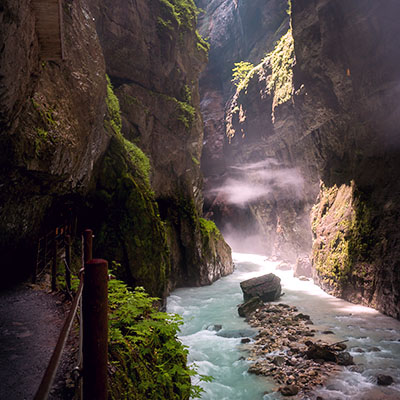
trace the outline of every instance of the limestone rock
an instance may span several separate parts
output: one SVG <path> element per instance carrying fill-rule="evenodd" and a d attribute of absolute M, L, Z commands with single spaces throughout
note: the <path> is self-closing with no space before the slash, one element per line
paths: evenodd
<path fill-rule="evenodd" d="M 247 301 L 256 296 L 258 296 L 263 302 L 273 301 L 277 300 L 281 295 L 281 289 L 280 278 L 275 275 L 271 273 L 265 275 L 247 280 L 240 283 L 241 288 L 243 292 L 244 300 Z"/>

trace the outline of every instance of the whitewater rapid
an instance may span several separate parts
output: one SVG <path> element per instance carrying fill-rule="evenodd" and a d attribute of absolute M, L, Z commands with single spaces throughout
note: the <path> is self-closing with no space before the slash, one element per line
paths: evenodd
<path fill-rule="evenodd" d="M 328 295 L 310 281 L 301 281 L 293 276 L 293 272 L 276 270 L 279 263 L 267 260 L 265 256 L 237 253 L 233 253 L 236 270 L 232 275 L 223 278 L 209 286 L 196 288 L 185 288 L 174 291 L 168 299 L 167 312 L 180 314 L 184 320 L 179 339 L 189 348 L 189 363 L 197 366 L 198 373 L 215 377 L 213 382 L 201 382 L 204 392 L 202 400 L 236 400 L 279 399 L 283 397 L 276 391 L 277 387 L 271 380 L 246 373 L 249 366 L 246 349 L 241 343 L 241 338 L 251 336 L 254 332 L 237 313 L 237 305 L 243 301 L 242 294 L 239 283 L 244 280 L 272 272 L 281 277 L 282 289 L 285 294 L 279 301 L 296 307 L 302 312 L 310 315 L 317 331 L 333 331 L 335 335 L 323 335 L 315 337 L 334 341 L 347 340 L 348 350 L 353 357 L 357 368 L 344 368 L 342 373 L 328 381 L 326 385 L 313 393 L 311 399 L 319 396 L 326 400 L 391 400 L 400 399 L 400 321 L 387 317 L 372 309 L 352 304 Z M 395 382 L 391 386 L 385 387 L 375 385 L 377 374 L 391 375 Z"/>

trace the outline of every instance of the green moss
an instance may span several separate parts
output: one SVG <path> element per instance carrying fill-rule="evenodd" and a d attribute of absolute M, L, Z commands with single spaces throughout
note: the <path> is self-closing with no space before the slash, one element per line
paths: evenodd
<path fill-rule="evenodd" d="M 159 17 L 157 19 L 157 24 L 158 28 L 161 32 L 161 33 L 173 31 L 173 25 L 171 20 L 164 20 L 163 18 Z"/>
<path fill-rule="evenodd" d="M 336 185 L 330 188 L 322 186 L 320 194 L 320 202 L 313 209 L 312 227 L 315 239 L 313 250 L 313 263 L 323 283 L 328 286 L 335 294 L 340 295 L 348 284 L 352 282 L 354 271 L 356 264 L 368 260 L 372 244 L 371 210 L 362 199 L 362 195 L 355 187 L 354 181 L 350 186 L 343 185 L 338 189 Z"/>
<path fill-rule="evenodd" d="M 159 300 L 147 295 L 141 287 L 132 292 L 122 281 L 112 280 L 109 284 L 110 327 L 109 332 L 109 357 L 112 368 L 112 376 L 110 380 L 109 399 L 138 399 L 163 400 L 170 399 L 179 400 L 200 397 L 201 389 L 191 384 L 191 376 L 196 374 L 195 369 L 186 367 L 187 359 L 187 350 L 177 338 L 179 327 L 182 322 L 179 316 L 160 312 L 152 305 Z"/>
<path fill-rule="evenodd" d="M 112 85 L 110 80 L 108 76 L 106 76 L 107 82 L 107 91 L 106 102 L 108 110 L 109 116 L 108 120 L 114 132 L 119 133 L 121 132 L 122 124 L 119 102 L 118 99 L 114 93 Z"/>
<path fill-rule="evenodd" d="M 121 265 L 118 276 L 124 279 L 133 286 L 143 286 L 153 295 L 164 297 L 170 268 L 169 252 L 164 226 L 160 218 L 157 204 L 150 186 L 149 176 L 150 172 L 150 163 L 148 157 L 133 143 L 124 138 L 121 133 L 121 120 L 118 100 L 112 90 L 110 82 L 107 89 L 107 101 L 108 111 L 105 124 L 111 135 L 110 143 L 99 168 L 99 175 L 95 191 L 92 197 L 91 205 L 93 218 L 92 226 L 96 229 L 96 247 L 103 258 L 117 260 Z M 103 216 L 99 220 L 98 215 Z"/>
<path fill-rule="evenodd" d="M 183 27 L 187 29 L 191 29 L 195 26 L 196 22 L 196 17 L 198 13 L 198 9 L 192 0 L 159 0 L 161 6 L 166 14 L 170 19 L 175 20 L 178 25 Z"/>
<path fill-rule="evenodd" d="M 192 156 L 192 161 L 196 166 L 200 166 L 200 162 L 196 157 Z"/>
<path fill-rule="evenodd" d="M 219 230 L 213 221 L 202 218 L 199 218 L 200 228 L 203 233 L 205 236 L 209 236 L 213 235 L 218 238 L 222 237 L 222 236 Z"/>
<path fill-rule="evenodd" d="M 288 6 L 287 13 L 290 17 L 292 13 L 292 1 L 290 0 L 288 0 Z"/>
<path fill-rule="evenodd" d="M 293 82 L 294 48 L 294 42 L 291 29 L 289 29 L 287 33 L 280 39 L 272 52 L 268 54 L 264 60 L 270 63 L 272 71 L 267 87 L 269 91 L 274 97 L 274 105 L 276 106 L 289 100 L 292 96 Z"/>
<path fill-rule="evenodd" d="M 168 96 L 164 94 L 158 94 L 153 91 L 153 95 L 157 95 L 163 97 L 166 101 L 171 102 L 175 105 L 176 115 L 177 120 L 181 122 L 185 127 L 186 129 L 190 129 L 196 117 L 196 110 L 193 106 L 188 103 L 184 101 L 180 101 L 174 97 Z"/>
<path fill-rule="evenodd" d="M 198 51 L 202 52 L 206 55 L 208 54 L 210 47 L 210 43 L 201 36 L 197 30 L 196 29 L 197 47 Z"/>

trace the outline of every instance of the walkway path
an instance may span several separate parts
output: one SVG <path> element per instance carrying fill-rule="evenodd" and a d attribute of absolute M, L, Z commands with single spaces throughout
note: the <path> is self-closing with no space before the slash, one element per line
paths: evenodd
<path fill-rule="evenodd" d="M 64 318 L 63 307 L 57 296 L 40 290 L 33 289 L 27 286 L 22 286 L 0 293 L 0 400 L 31 400 L 35 394 L 56 343 Z"/>

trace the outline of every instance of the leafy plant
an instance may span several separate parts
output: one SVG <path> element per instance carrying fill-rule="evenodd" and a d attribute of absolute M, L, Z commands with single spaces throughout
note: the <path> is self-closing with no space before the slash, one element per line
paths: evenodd
<path fill-rule="evenodd" d="M 176 337 L 183 320 L 179 316 L 158 311 L 154 306 L 160 299 L 147 296 L 143 288 L 137 287 L 133 292 L 122 281 L 112 280 L 109 284 L 109 297 L 110 317 L 109 352 L 114 371 L 110 387 L 112 399 L 117 398 L 136 399 L 150 399 L 154 400 L 199 398 L 202 391 L 200 387 L 191 383 L 191 377 L 197 374 L 195 370 L 186 366 L 188 351 Z M 209 377 L 200 376 L 200 380 L 209 380 Z M 123 385 L 123 393 L 119 392 Z"/>
<path fill-rule="evenodd" d="M 250 72 L 254 67 L 253 63 L 242 61 L 239 62 L 234 64 L 235 66 L 232 70 L 232 79 L 231 81 L 238 87 L 242 86 Z"/>

